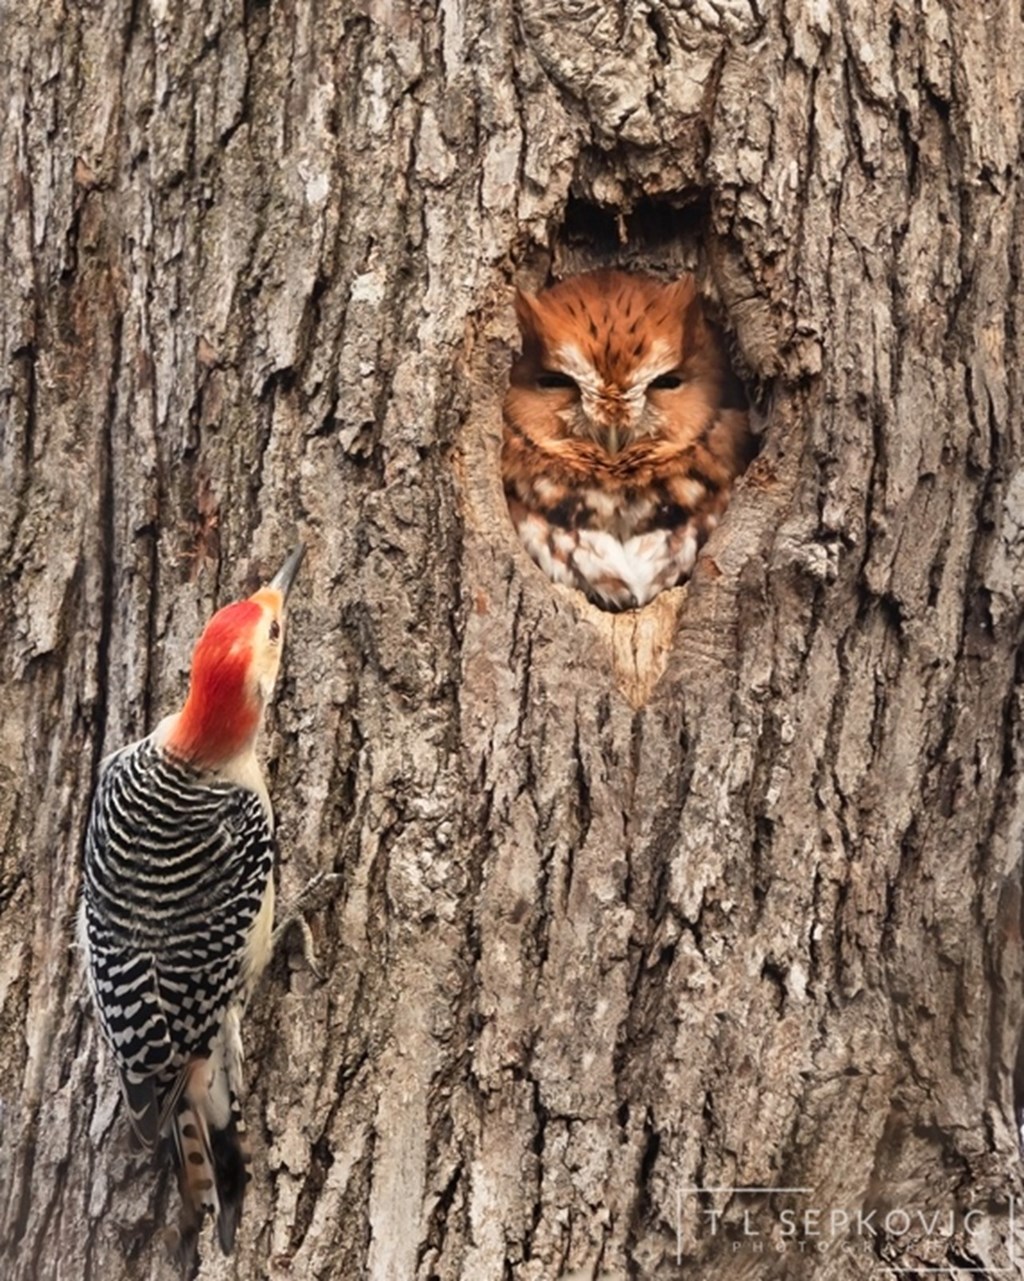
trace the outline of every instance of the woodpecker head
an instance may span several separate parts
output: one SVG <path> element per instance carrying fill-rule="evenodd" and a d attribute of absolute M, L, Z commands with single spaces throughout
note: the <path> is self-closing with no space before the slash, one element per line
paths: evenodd
<path fill-rule="evenodd" d="M 215 769 L 249 748 L 259 728 L 263 710 L 274 688 L 283 646 L 286 602 L 306 549 L 299 543 L 270 583 L 247 599 L 226 606 L 212 616 L 194 650 L 188 697 L 166 740 L 167 750 L 197 765 Z"/>

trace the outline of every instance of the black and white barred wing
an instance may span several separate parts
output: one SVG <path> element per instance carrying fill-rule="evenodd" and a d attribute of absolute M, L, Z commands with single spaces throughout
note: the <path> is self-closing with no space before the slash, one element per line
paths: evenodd
<path fill-rule="evenodd" d="M 273 838 L 270 820 L 257 793 L 201 774 L 168 757 L 146 740 L 112 756 L 103 773 L 91 811 L 85 850 L 83 919 L 91 985 L 106 1038 L 117 1060 L 134 1128 L 144 1142 L 153 1144 L 184 1079 L 184 1068 L 207 1053 L 231 1003 L 244 1001 L 246 947 L 273 874 Z"/>

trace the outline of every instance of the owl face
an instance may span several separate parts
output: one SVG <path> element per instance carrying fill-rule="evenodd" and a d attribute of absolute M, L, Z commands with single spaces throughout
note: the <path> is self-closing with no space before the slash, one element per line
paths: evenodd
<path fill-rule="evenodd" d="M 513 369 L 506 410 L 514 415 L 546 416 L 551 427 L 569 438 L 591 441 L 613 457 L 644 438 L 657 438 L 681 422 L 706 420 L 708 407 L 716 401 L 723 373 L 716 343 L 710 342 L 694 280 L 688 276 L 667 286 L 649 277 L 609 271 L 574 277 L 536 295 L 517 293 L 516 309 L 523 340 L 523 354 Z"/>
<path fill-rule="evenodd" d="M 746 408 L 724 393 L 729 371 L 720 337 L 706 320 L 692 276 L 666 285 L 646 276 L 609 271 L 570 278 L 534 296 L 521 292 L 515 300 L 524 349 L 513 366 L 505 400 L 501 463 L 503 485 L 512 522 L 531 557 L 551 580 L 580 589 L 596 604 L 607 609 L 638 608 L 689 576 L 700 548 L 726 508 L 733 481 L 749 460 L 751 446 Z"/>

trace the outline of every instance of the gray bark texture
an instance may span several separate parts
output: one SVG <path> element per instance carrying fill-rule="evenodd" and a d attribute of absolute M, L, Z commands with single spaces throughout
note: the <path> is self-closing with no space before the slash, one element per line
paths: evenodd
<path fill-rule="evenodd" d="M 661 1279 L 1024 1275 L 1011 1200 L 1024 1194 L 1014 1113 L 1022 990 L 1024 500 L 1020 5 L 1004 0 L 635 0 L 234 0 L 25 0 L 0 11 L 0 644 L 0 1274 L 7 1278 L 173 1279 L 158 1233 L 178 1213 L 174 1179 L 132 1149 L 73 939 L 84 821 L 100 758 L 181 704 L 192 644 L 212 611 L 273 572 L 298 533 L 308 541 L 277 697 L 260 746 L 278 812 L 283 902 L 322 870 L 336 874 L 309 915 L 326 981 L 318 984 L 293 940 L 276 954 L 246 1026 L 255 1176 L 233 1257 L 204 1237 L 202 1278 L 518 1281 Z M 762 450 L 687 584 L 635 615 L 609 616 L 543 578 L 514 539 L 497 473 L 501 400 L 516 339 L 510 288 L 606 263 L 699 271 L 763 410 Z M 833 1210 L 863 1214 L 872 1231 L 829 1232 Z"/>

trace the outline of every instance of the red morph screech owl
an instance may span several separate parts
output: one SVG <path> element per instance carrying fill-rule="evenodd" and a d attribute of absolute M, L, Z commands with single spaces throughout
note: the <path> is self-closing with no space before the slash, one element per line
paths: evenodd
<path fill-rule="evenodd" d="M 523 352 L 513 365 L 505 401 L 501 470 L 511 518 L 530 556 L 553 581 L 575 587 L 604 609 L 619 610 L 640 607 L 690 575 L 698 551 L 727 507 L 733 482 L 752 456 L 748 414 L 719 335 L 706 318 L 694 278 L 687 275 L 667 285 L 647 276 L 611 270 L 571 277 L 534 295 L 517 291 L 516 306 Z"/>

